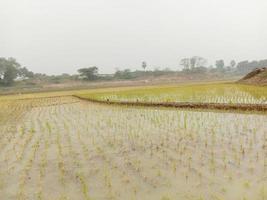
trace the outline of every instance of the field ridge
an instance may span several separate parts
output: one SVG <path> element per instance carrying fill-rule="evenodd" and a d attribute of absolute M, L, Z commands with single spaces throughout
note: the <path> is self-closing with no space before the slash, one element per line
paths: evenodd
<path fill-rule="evenodd" d="M 92 102 L 105 104 L 116 105 L 138 106 L 161 107 L 182 108 L 199 109 L 220 110 L 229 110 L 250 111 L 256 111 L 267 112 L 267 104 L 252 104 L 238 103 L 234 104 L 228 103 L 211 103 L 191 102 L 149 102 L 135 101 L 137 102 L 131 101 L 120 101 L 100 100 L 92 98 L 84 97 L 77 95 L 71 95 L 74 97 L 84 100 Z"/>

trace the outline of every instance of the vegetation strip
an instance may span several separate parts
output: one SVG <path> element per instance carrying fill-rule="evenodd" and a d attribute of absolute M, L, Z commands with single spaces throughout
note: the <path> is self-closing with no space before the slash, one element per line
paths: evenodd
<path fill-rule="evenodd" d="M 210 103 L 180 102 L 181 103 L 175 102 L 138 102 L 124 101 L 124 102 L 105 100 L 107 101 L 101 100 L 99 100 L 91 98 L 85 98 L 77 95 L 73 95 L 73 97 L 74 97 L 92 102 L 108 104 L 117 105 L 139 106 L 160 107 L 184 108 L 197 109 L 203 109 L 224 110 L 230 110 L 251 111 L 256 111 L 267 112 L 267 105 L 263 104 L 237 104 L 217 103 Z"/>

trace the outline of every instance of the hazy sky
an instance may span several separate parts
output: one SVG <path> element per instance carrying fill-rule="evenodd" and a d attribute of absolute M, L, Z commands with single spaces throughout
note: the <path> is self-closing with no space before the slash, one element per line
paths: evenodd
<path fill-rule="evenodd" d="M 260 59 L 267 58 L 267 0 L 0 0 L 0 57 L 14 57 L 23 65 L 34 71 L 51 74 L 70 73 L 75 73 L 77 68 L 93 66 L 98 66 L 101 73 L 113 73 L 115 68 L 141 69 L 141 61 L 147 61 L 148 68 L 152 69 L 156 67 L 178 69 L 180 58 L 197 55 L 207 58 L 210 62 L 222 58 L 228 62 L 232 58 L 238 61 L 246 59 Z"/>

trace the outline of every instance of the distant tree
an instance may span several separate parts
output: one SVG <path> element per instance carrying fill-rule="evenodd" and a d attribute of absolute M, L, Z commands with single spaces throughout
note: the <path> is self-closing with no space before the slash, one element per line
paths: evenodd
<path fill-rule="evenodd" d="M 6 63 L 5 65 L 6 60 L 4 58 L 0 58 L 0 81 L 2 81 L 4 77 L 4 74 L 6 70 Z"/>
<path fill-rule="evenodd" d="M 145 70 L 147 66 L 147 64 L 144 60 L 142 63 L 142 68 Z"/>
<path fill-rule="evenodd" d="M 63 79 L 71 79 L 71 75 L 68 74 L 68 73 L 64 73 L 59 76 Z"/>
<path fill-rule="evenodd" d="M 181 58 L 180 65 L 182 65 L 184 68 L 184 70 L 189 70 L 191 65 L 190 64 L 190 58 L 183 58 L 182 60 Z"/>
<path fill-rule="evenodd" d="M 249 62 L 248 66 L 249 70 L 252 70 L 259 67 L 260 66 L 258 61 L 254 60 L 250 62 Z"/>
<path fill-rule="evenodd" d="M 78 69 L 78 72 L 83 79 L 88 80 L 90 81 L 95 80 L 98 78 L 98 68 L 94 66 L 95 67 L 84 68 Z"/>
<path fill-rule="evenodd" d="M 7 68 L 4 74 L 4 79 L 3 77 L 4 85 L 9 85 L 13 84 L 14 80 L 18 77 L 19 71 L 13 66 L 11 66 Z"/>
<path fill-rule="evenodd" d="M 237 73 L 241 74 L 245 74 L 257 68 L 266 67 L 267 67 L 267 59 L 258 61 L 255 60 L 250 62 L 246 60 L 244 61 L 239 62 L 236 67 L 237 69 Z"/>
<path fill-rule="evenodd" d="M 9 59 L 4 58 L 0 58 L 0 83 L 4 85 L 11 85 L 18 76 L 19 78 L 20 72 L 20 68 L 21 70 L 20 64 L 13 58 L 7 58 Z"/>
<path fill-rule="evenodd" d="M 222 70 L 224 68 L 225 64 L 224 65 L 224 60 L 220 59 L 222 60 L 216 60 L 216 63 L 215 64 L 217 69 Z"/>
<path fill-rule="evenodd" d="M 193 68 L 190 72 L 192 73 L 203 74 L 207 72 L 209 70 L 205 67 L 197 67 Z"/>
<path fill-rule="evenodd" d="M 184 58 L 180 61 L 180 65 L 184 66 L 184 70 L 188 70 L 200 67 L 204 67 L 206 65 L 207 61 L 205 58 L 198 56 L 194 56 L 190 58 Z"/>
<path fill-rule="evenodd" d="M 190 60 L 190 69 L 194 69 L 196 66 L 197 61 L 195 57 L 191 57 Z"/>
<path fill-rule="evenodd" d="M 152 71 L 156 72 L 160 71 L 160 68 L 158 67 L 154 67 L 154 70 Z"/>
<path fill-rule="evenodd" d="M 267 59 L 263 60 L 260 60 L 258 63 L 258 67 L 267 67 Z"/>
<path fill-rule="evenodd" d="M 173 71 L 169 68 L 167 67 L 162 70 L 165 72 L 169 72 Z"/>
<path fill-rule="evenodd" d="M 197 56 L 195 56 L 191 58 L 191 64 L 194 64 L 190 67 L 193 68 L 200 67 L 204 67 L 206 65 L 207 61 L 205 58 Z"/>
<path fill-rule="evenodd" d="M 120 79 L 130 79 L 135 78 L 133 74 L 130 69 L 126 69 L 124 70 L 117 70 L 114 75 L 115 78 Z M 144 73 L 143 71 L 142 73 Z"/>
<path fill-rule="evenodd" d="M 231 68 L 234 68 L 236 65 L 235 59 L 234 61 L 233 59 L 230 63 Z"/>
<path fill-rule="evenodd" d="M 34 73 L 31 71 L 30 71 L 25 67 L 24 67 L 20 69 L 19 72 L 20 77 L 25 78 L 33 78 L 34 77 Z"/>
<path fill-rule="evenodd" d="M 249 71 L 248 67 L 249 69 L 249 62 L 247 59 L 246 61 L 242 61 L 238 63 L 236 69 L 237 67 L 237 71 L 241 74 L 244 74 L 248 72 Z"/>

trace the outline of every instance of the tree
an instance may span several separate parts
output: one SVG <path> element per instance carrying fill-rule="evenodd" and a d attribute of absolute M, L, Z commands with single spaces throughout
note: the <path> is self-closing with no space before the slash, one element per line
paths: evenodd
<path fill-rule="evenodd" d="M 14 80 L 18 77 L 19 71 L 13 66 L 11 66 L 7 68 L 4 74 L 4 76 L 3 81 L 4 85 L 9 85 L 13 84 Z"/>
<path fill-rule="evenodd" d="M 189 70 L 190 68 L 190 58 L 183 58 L 182 60 L 181 58 L 180 65 L 182 65 L 184 68 L 184 70 Z"/>
<path fill-rule="evenodd" d="M 266 67 L 267 65 L 267 59 L 258 61 L 255 60 L 250 62 L 246 60 L 247 61 L 242 61 L 237 64 L 236 69 L 237 67 L 237 72 L 240 74 L 244 74 L 248 73 L 253 70 L 257 68 Z"/>
<path fill-rule="evenodd" d="M 249 73 L 248 72 L 249 61 L 247 60 L 243 61 L 242 61 L 238 63 L 236 69 L 237 67 L 237 71 L 241 74 Z"/>
<path fill-rule="evenodd" d="M 31 71 L 30 71 L 25 67 L 21 68 L 20 68 L 19 72 L 19 76 L 23 78 L 33 78 L 34 77 L 34 73 Z"/>
<path fill-rule="evenodd" d="M 263 60 L 260 60 L 258 63 L 258 67 L 267 67 L 267 59 Z"/>
<path fill-rule="evenodd" d="M 204 67 L 206 65 L 207 61 L 205 58 L 198 56 L 194 56 L 190 58 L 184 58 L 180 61 L 180 65 L 184 66 L 184 70 L 188 70 L 200 67 Z"/>
<path fill-rule="evenodd" d="M 117 70 L 114 75 L 115 78 L 120 79 L 132 79 L 134 78 L 133 71 L 132 73 L 130 69 L 126 69 L 124 70 Z"/>
<path fill-rule="evenodd" d="M 90 81 L 95 80 L 98 78 L 98 68 L 94 66 L 95 67 L 84 68 L 78 69 L 78 72 L 83 79 L 88 80 Z"/>
<path fill-rule="evenodd" d="M 7 58 L 9 59 L 4 58 L 0 58 L 0 83 L 4 85 L 11 85 L 14 81 L 20 74 L 20 70 L 21 68 L 19 63 L 13 58 Z"/>
<path fill-rule="evenodd" d="M 234 68 L 236 64 L 235 60 L 233 60 L 230 62 L 230 66 L 233 68 Z"/>
<path fill-rule="evenodd" d="M 195 56 L 191 58 L 191 69 L 199 67 L 204 67 L 206 65 L 207 61 L 205 58 L 197 56 Z"/>
<path fill-rule="evenodd" d="M 193 57 L 191 57 L 190 60 L 190 69 L 194 69 L 196 66 L 196 62 L 197 62 L 195 58 Z"/>
<path fill-rule="evenodd" d="M 220 59 L 222 60 L 216 60 L 216 63 L 215 64 L 217 69 L 218 69 L 222 70 L 224 67 L 224 60 Z"/>
<path fill-rule="evenodd" d="M 147 66 L 147 64 L 144 60 L 142 63 L 142 68 L 145 70 Z"/>

